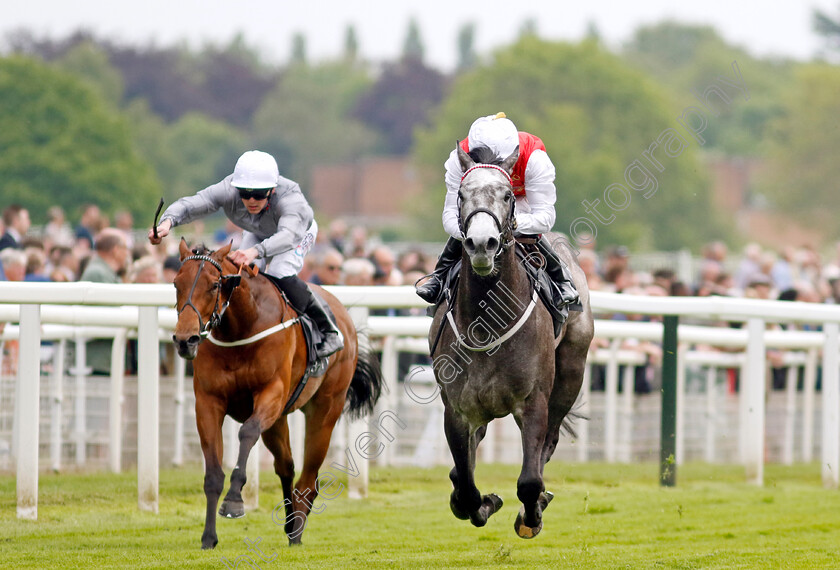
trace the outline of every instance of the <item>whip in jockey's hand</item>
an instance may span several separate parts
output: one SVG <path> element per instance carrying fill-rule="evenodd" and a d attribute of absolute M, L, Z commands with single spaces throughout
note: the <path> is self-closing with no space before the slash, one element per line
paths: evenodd
<path fill-rule="evenodd" d="M 171 228 L 171 220 L 164 220 L 156 227 L 157 235 L 155 235 L 155 230 L 154 228 L 149 231 L 148 238 L 152 245 L 157 245 L 161 243 L 163 237 L 167 236 Z"/>

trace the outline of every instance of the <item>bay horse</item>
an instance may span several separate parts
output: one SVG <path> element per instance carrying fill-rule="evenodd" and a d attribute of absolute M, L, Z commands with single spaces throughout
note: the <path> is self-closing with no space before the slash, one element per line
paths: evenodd
<path fill-rule="evenodd" d="M 286 516 L 284 528 L 291 544 L 299 544 L 312 504 L 318 494 L 318 472 L 328 452 L 332 431 L 345 407 L 352 416 L 372 412 L 382 388 L 381 372 L 374 354 L 359 348 L 356 330 L 348 312 L 334 296 L 319 287 L 312 286 L 331 307 L 344 338 L 344 348 L 330 357 L 325 373 L 310 378 L 298 394 L 298 387 L 307 365 L 306 344 L 297 315 L 271 280 L 250 266 L 237 267 L 227 258 L 231 244 L 214 252 L 198 247 L 191 250 L 182 238 L 179 248 L 182 265 L 174 280 L 178 318 L 173 337 L 179 356 L 193 361 L 196 420 L 205 464 L 206 521 L 201 540 L 202 549 L 214 548 L 218 541 L 216 530 L 216 507 L 224 487 L 222 423 L 226 414 L 242 424 L 239 433 L 240 447 L 230 486 L 218 514 L 235 519 L 245 514 L 241 491 L 246 481 L 246 461 L 259 436 L 274 457 L 274 468 L 282 484 Z M 306 418 L 303 468 L 293 490 L 294 467 L 286 415 L 301 408 Z"/>
<path fill-rule="evenodd" d="M 454 515 L 479 527 L 504 504 L 496 494 L 480 494 L 474 479 L 476 451 L 490 421 L 512 414 L 520 430 L 523 453 L 522 467 L 517 483 L 517 495 L 522 505 L 513 527 L 521 538 L 532 538 L 542 530 L 542 512 L 554 496 L 544 488 L 543 469 L 556 448 L 562 427 L 571 431 L 568 417 L 581 388 L 587 354 L 594 332 L 587 281 L 569 246 L 556 234 L 549 238 L 555 251 L 569 267 L 580 296 L 582 311 L 571 312 L 556 339 L 551 315 L 538 299 L 526 269 L 517 256 L 513 232 L 515 223 L 511 173 L 520 153 L 518 148 L 503 161 L 494 161 L 490 149 L 476 149 L 471 155 L 456 147 L 464 173 L 459 191 L 459 215 L 464 238 L 460 277 L 453 299 L 446 300 L 436 309 L 429 337 L 434 372 L 445 408 L 444 430 L 455 465 L 449 474 L 454 487 L 449 502 Z"/>

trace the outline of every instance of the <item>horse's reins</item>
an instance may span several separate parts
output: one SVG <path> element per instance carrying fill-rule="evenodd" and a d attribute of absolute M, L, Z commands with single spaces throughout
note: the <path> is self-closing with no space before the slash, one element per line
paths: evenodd
<path fill-rule="evenodd" d="M 490 351 L 504 343 L 520 329 L 530 316 L 538 300 L 538 294 L 535 288 L 531 300 L 531 301 L 513 327 L 490 343 L 480 346 L 471 346 L 465 342 L 457 327 L 453 314 L 454 303 L 451 303 L 446 313 L 446 317 L 460 345 L 471 351 L 478 352 Z M 508 233 L 512 234 L 515 227 L 515 200 L 512 189 L 508 189 L 511 196 L 509 213 L 503 224 L 492 210 L 482 207 L 477 208 L 470 212 L 463 220 L 461 219 L 460 194 L 458 207 L 459 217 L 459 227 L 464 235 L 473 216 L 479 213 L 485 213 L 491 216 L 502 236 Z M 477 168 L 491 168 L 503 172 L 509 183 L 513 183 L 510 174 L 502 168 L 496 165 L 479 163 L 468 169 L 461 178 L 462 183 L 468 174 Z M 498 257 L 507 247 L 516 242 L 511 239 L 501 246 L 494 257 Z M 440 336 L 441 327 L 431 352 L 433 354 Z"/>
<path fill-rule="evenodd" d="M 235 347 L 253 343 L 292 326 L 299 321 L 298 317 L 284 321 L 247 338 L 234 341 L 221 341 L 212 336 L 211 330 L 218 325 L 230 302 L 230 297 L 219 306 L 219 302 L 221 294 L 221 287 L 217 287 L 217 293 L 213 312 L 208 322 L 204 324 L 201 314 L 192 302 L 191 298 L 196 286 L 199 275 L 203 268 L 204 262 L 210 262 L 220 273 L 219 282 L 228 279 L 237 279 L 237 285 L 242 276 L 238 274 L 224 275 L 221 265 L 212 258 L 205 255 L 194 255 L 186 257 L 183 261 L 196 260 L 202 261 L 193 283 L 187 300 L 178 312 L 178 316 L 188 306 L 194 310 L 198 316 L 199 320 L 200 336 L 221 347 Z"/>

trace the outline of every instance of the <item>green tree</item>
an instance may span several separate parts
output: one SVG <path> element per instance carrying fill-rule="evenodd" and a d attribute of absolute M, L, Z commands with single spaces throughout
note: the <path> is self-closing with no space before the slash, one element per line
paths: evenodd
<path fill-rule="evenodd" d="M 462 26 L 459 30 L 457 38 L 458 60 L 456 67 L 458 72 L 463 72 L 468 71 L 477 65 L 477 56 L 475 50 L 475 23 L 469 23 Z"/>
<path fill-rule="evenodd" d="M 80 203 L 89 202 L 98 204 L 102 210 L 109 213 L 119 209 L 128 209 L 138 217 L 153 208 L 160 193 L 160 185 L 153 171 L 138 155 L 133 146 L 129 124 L 89 86 L 64 72 L 33 59 L 14 56 L 0 59 L 0 98 L 3 102 L 3 112 L 0 116 L 0 194 L 7 203 L 18 202 L 27 207 L 36 223 L 45 221 L 47 208 L 55 203 L 69 212 L 75 211 Z"/>
<path fill-rule="evenodd" d="M 307 53 L 306 38 L 302 33 L 298 32 L 293 35 L 292 40 L 292 45 L 290 63 L 292 65 L 306 65 L 307 61 Z"/>
<path fill-rule="evenodd" d="M 411 18 L 409 23 L 405 40 L 403 45 L 402 56 L 402 60 L 414 60 L 422 62 L 424 58 L 425 50 L 420 31 L 419 25 L 415 18 Z"/>
<path fill-rule="evenodd" d="M 368 154 L 376 145 L 376 135 L 359 121 L 350 116 L 361 94 L 370 88 L 372 81 L 365 71 L 355 66 L 348 66 L 343 62 L 333 62 L 310 66 L 294 66 L 289 68 L 274 91 L 267 96 L 255 116 L 253 132 L 258 148 L 275 155 L 283 174 L 296 180 L 306 189 L 312 166 L 318 164 L 333 164 L 355 160 Z"/>
<path fill-rule="evenodd" d="M 840 237 L 840 231 L 836 222 L 836 213 L 840 207 L 840 193 L 836 190 L 840 176 L 840 164 L 835 155 L 836 149 L 840 148 L 840 100 L 840 70 L 835 66 L 816 64 L 803 67 L 797 72 L 794 91 L 788 99 L 784 116 L 776 122 L 767 157 L 767 170 L 760 187 L 766 193 L 776 208 L 792 214 L 807 224 L 824 228 L 835 238 Z"/>
<path fill-rule="evenodd" d="M 348 25 L 345 31 L 344 48 L 344 58 L 347 62 L 352 64 L 357 62 L 359 57 L 359 43 L 355 26 L 351 25 Z"/>
<path fill-rule="evenodd" d="M 740 96 L 737 104 L 724 104 L 713 95 L 709 98 L 718 114 L 703 134 L 706 141 L 704 148 L 732 155 L 755 156 L 762 154 L 762 143 L 768 136 L 767 128 L 783 111 L 781 100 L 793 78 L 791 62 L 756 59 L 741 48 L 727 44 L 713 28 L 666 21 L 653 25 L 639 28 L 621 53 L 625 59 L 658 80 L 673 103 L 674 112 L 679 112 L 687 106 L 697 105 L 704 89 L 721 76 L 733 80 L 732 61 L 736 62 L 749 92 L 748 103 Z"/>
<path fill-rule="evenodd" d="M 840 50 L 840 12 L 835 18 L 820 10 L 814 10 L 813 17 L 813 27 L 815 32 L 822 37 L 828 49 L 832 51 L 836 51 Z"/>
<path fill-rule="evenodd" d="M 573 222 L 580 217 L 591 217 L 583 203 L 599 200 L 605 220 L 610 211 L 603 206 L 605 190 L 614 183 L 625 184 L 625 170 L 642 156 L 666 129 L 679 127 L 666 101 L 652 82 L 591 42 L 574 45 L 543 41 L 531 35 L 496 53 L 493 62 L 459 77 L 436 115 L 432 127 L 417 133 L 415 151 L 417 161 L 431 177 L 428 191 L 419 207 L 427 214 L 423 220 L 427 233 L 429 227 L 438 227 L 443 198 L 441 165 L 476 117 L 502 111 L 521 129 L 541 137 L 556 168 L 557 210 L 556 230 L 568 233 Z M 701 176 L 695 146 L 687 141 L 685 147 L 674 159 L 657 153 L 664 171 L 660 172 L 644 161 L 658 183 L 658 191 L 646 200 L 642 193 L 630 190 L 631 200 L 611 223 L 596 223 L 599 244 L 622 243 L 671 249 L 698 244 L 720 230 L 711 212 L 707 181 Z"/>
<path fill-rule="evenodd" d="M 71 48 L 54 62 L 55 65 L 78 78 L 83 79 L 92 87 L 97 90 L 100 96 L 117 108 L 121 105 L 124 89 L 123 80 L 120 71 L 111 64 L 105 51 L 91 40 L 86 40 Z"/>

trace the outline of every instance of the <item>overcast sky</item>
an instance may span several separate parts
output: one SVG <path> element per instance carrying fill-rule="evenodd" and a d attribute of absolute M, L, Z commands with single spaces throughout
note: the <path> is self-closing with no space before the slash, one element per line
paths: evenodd
<path fill-rule="evenodd" d="M 143 0 L 131 3 L 118 0 L 3 0 L 0 34 L 23 27 L 43 36 L 62 37 L 82 27 L 100 36 L 126 44 L 167 46 L 182 40 L 195 49 L 207 42 L 226 44 L 238 31 L 245 34 L 247 44 L 258 48 L 266 61 L 280 64 L 288 58 L 293 33 L 305 34 L 310 61 L 340 55 L 347 24 L 355 25 L 363 58 L 375 60 L 393 59 L 400 54 L 409 19 L 414 16 L 419 23 L 428 64 L 447 71 L 456 65 L 456 32 L 468 21 L 476 25 L 476 48 L 482 55 L 515 39 L 523 20 L 535 19 L 540 37 L 555 40 L 580 40 L 590 23 L 595 23 L 607 45 L 618 47 L 630 38 L 636 27 L 670 18 L 683 22 L 713 25 L 727 41 L 743 46 L 756 56 L 776 55 L 808 60 L 821 45 L 810 27 L 814 7 L 833 15 L 840 15 L 840 0 L 620 0 L 577 2 L 538 0 L 483 1 L 421 0 L 415 3 L 396 0 L 337 0 L 292 2 L 260 0 Z"/>

